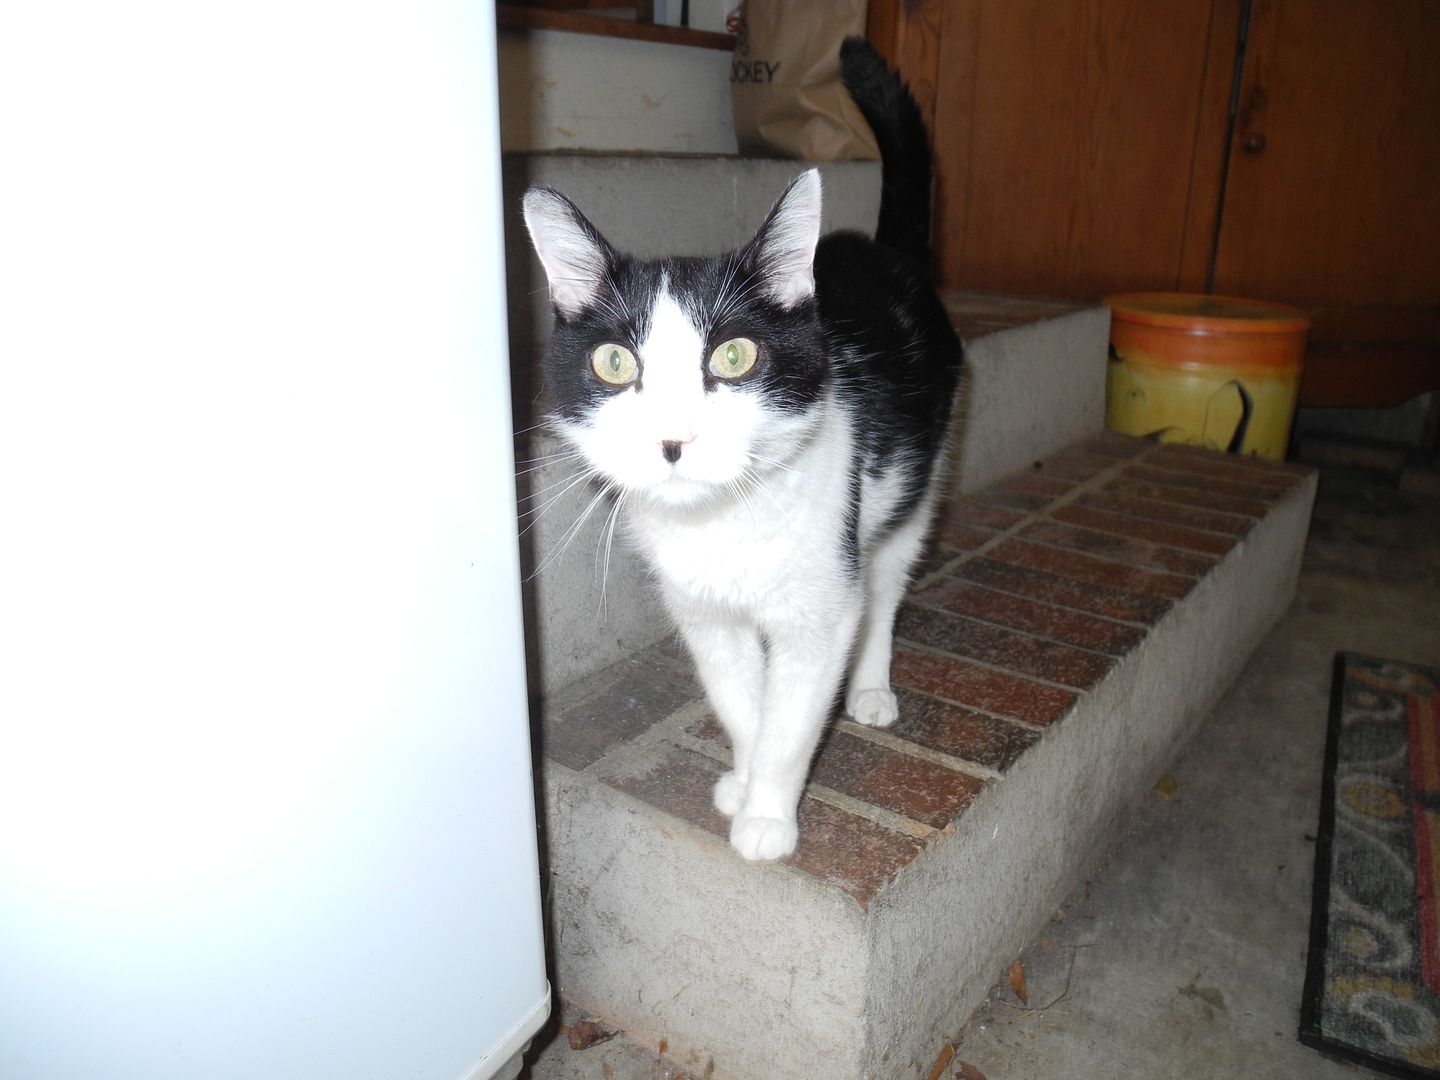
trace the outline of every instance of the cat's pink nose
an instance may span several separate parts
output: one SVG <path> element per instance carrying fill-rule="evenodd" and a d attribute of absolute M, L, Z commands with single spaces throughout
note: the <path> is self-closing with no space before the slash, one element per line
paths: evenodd
<path fill-rule="evenodd" d="M 674 464 L 680 459 L 683 447 L 694 441 L 693 437 L 682 440 L 662 440 L 660 444 L 663 456 L 667 462 Z"/>

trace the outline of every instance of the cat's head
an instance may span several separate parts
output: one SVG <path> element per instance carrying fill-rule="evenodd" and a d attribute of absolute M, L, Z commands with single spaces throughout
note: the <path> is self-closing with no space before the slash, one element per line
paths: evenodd
<path fill-rule="evenodd" d="M 626 493 L 641 493 L 667 504 L 688 505 L 739 493 L 749 478 L 784 466 L 815 425 L 830 373 L 816 310 L 813 264 L 822 215 L 819 173 L 811 169 L 792 182 L 748 244 L 724 256 L 641 260 L 616 252 L 570 201 L 550 188 L 534 187 L 524 196 L 524 218 L 548 280 L 556 319 L 546 359 L 546 376 L 557 428 L 602 477 Z"/>

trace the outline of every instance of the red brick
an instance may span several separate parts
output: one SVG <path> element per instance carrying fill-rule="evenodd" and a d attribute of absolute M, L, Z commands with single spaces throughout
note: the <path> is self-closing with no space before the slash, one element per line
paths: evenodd
<path fill-rule="evenodd" d="M 921 592 L 914 598 L 915 602 L 941 607 L 960 614 L 1010 627 L 1091 650 L 1121 657 L 1144 637 L 1142 628 L 1056 607 L 961 581 L 950 580 Z"/>
<path fill-rule="evenodd" d="M 1121 498 L 1104 495 L 1086 495 L 1077 500 L 1079 505 L 1156 521 L 1166 524 L 1218 533 L 1239 538 L 1246 534 L 1254 523 L 1251 519 L 1240 516 L 1190 508 L 1174 504 L 1135 498 Z"/>
<path fill-rule="evenodd" d="M 977 493 L 970 497 L 984 503 L 1023 510 L 1039 510 L 1071 492 L 1078 486 L 1076 482 L 1046 475 L 1038 471 L 1032 470 L 1013 475 Z"/>
<path fill-rule="evenodd" d="M 799 807 L 799 845 L 783 863 L 840 889 L 866 909 L 880 889 L 924 847 L 923 840 L 894 831 L 806 796 Z M 728 839 L 730 822 L 712 806 L 712 788 L 725 767 L 707 757 L 677 747 L 667 748 L 661 760 L 643 772 L 607 776 L 604 782 L 670 815 L 720 837 Z"/>
<path fill-rule="evenodd" d="M 1127 566 L 1088 555 L 1011 538 L 998 545 L 988 553 L 990 557 L 1032 569 L 1078 580 L 1176 600 L 1183 598 L 1196 583 L 1194 579 L 1170 573 Z"/>
<path fill-rule="evenodd" d="M 899 705 L 899 719 L 885 732 L 921 746 L 1004 772 L 1040 737 L 1038 732 L 998 718 L 956 706 L 919 692 L 900 687 L 895 690 Z"/>
<path fill-rule="evenodd" d="M 1051 496 L 999 486 L 993 486 L 977 493 L 970 497 L 989 505 L 1022 511 L 1037 511 L 1046 507 L 1054 500 Z"/>
<path fill-rule="evenodd" d="M 1190 487 L 1168 485 L 1120 477 L 1103 487 L 1104 493 L 1124 498 L 1140 498 L 1180 504 L 1196 508 L 1246 516 L 1257 520 L 1265 517 L 1269 510 L 1269 504 L 1260 500 L 1241 498 L 1221 493 Z"/>
<path fill-rule="evenodd" d="M 684 729 L 688 734 L 700 739 L 728 745 L 728 739 L 724 732 L 723 728 L 713 711 L 708 711 L 702 716 L 689 722 Z"/>
<path fill-rule="evenodd" d="M 1063 452 L 1038 464 L 1037 474 L 1076 481 L 1085 481 L 1116 465 L 1115 458 L 1079 452 Z"/>
<path fill-rule="evenodd" d="M 873 822 L 807 796 L 802 799 L 799 808 L 799 843 L 797 849 L 784 863 L 816 879 L 838 888 L 853 898 L 865 910 L 881 889 L 924 848 L 924 840 L 887 829 Z"/>
<path fill-rule="evenodd" d="M 574 699 L 557 703 L 555 711 L 542 710 L 541 751 L 545 757 L 577 770 L 584 769 L 702 695 L 688 663 L 668 656 L 668 646 L 654 646 L 622 661 L 586 681 Z"/>
<path fill-rule="evenodd" d="M 952 702 L 1039 725 L 1051 724 L 1070 710 L 1077 698 L 1074 693 L 1045 685 L 949 657 L 900 648 L 896 650 L 892 668 L 892 680 L 896 685 L 934 695 Z"/>
<path fill-rule="evenodd" d="M 642 772 L 617 772 L 612 769 L 602 778 L 607 785 L 634 796 L 674 817 L 720 837 L 729 838 L 729 820 L 713 807 L 713 787 L 725 767 L 702 755 L 674 747 L 666 747 L 661 761 Z"/>
<path fill-rule="evenodd" d="M 1074 451 L 1121 460 L 1137 457 L 1153 449 L 1155 444 L 1147 440 L 1106 431 L 1074 447 Z"/>
<path fill-rule="evenodd" d="M 1051 516 L 1059 521 L 1117 535 L 1125 538 L 1218 556 L 1224 556 L 1236 543 L 1234 538 L 1218 534 L 1185 528 L 1074 504 L 1055 509 Z"/>
<path fill-rule="evenodd" d="M 810 779 L 851 797 L 936 828 L 945 828 L 985 785 L 982 780 L 868 741 L 838 729 L 832 731 L 819 751 Z M 718 745 L 728 745 L 728 740 L 713 712 L 686 725 L 687 734 Z M 922 707 L 907 702 L 917 714 L 927 711 Z M 1025 731 L 1012 725 L 1004 725 L 1016 731 Z"/>
<path fill-rule="evenodd" d="M 965 658 L 977 660 L 1021 674 L 1033 676 L 1082 690 L 1088 689 L 1098 683 L 1113 665 L 1113 657 L 1028 635 L 990 623 L 981 622 L 929 608 L 906 604 L 897 617 L 896 633 L 899 638 Z"/>
<path fill-rule="evenodd" d="M 1165 444 L 1153 457 L 1150 463 L 1163 468 L 1189 471 L 1220 479 L 1283 490 L 1287 489 L 1308 472 L 1303 469 L 1196 448 Z"/>
<path fill-rule="evenodd" d="M 942 547 L 934 547 L 925 551 L 913 568 L 912 582 L 924 579 L 946 568 L 962 555 L 954 550 Z"/>
<path fill-rule="evenodd" d="M 1152 543 L 1085 529 L 1048 520 L 1041 520 L 1024 528 L 1018 535 L 1047 545 L 1081 552 L 1131 566 L 1162 570 L 1195 578 L 1203 577 L 1218 562 L 1214 557 L 1165 547 Z"/>
<path fill-rule="evenodd" d="M 1001 531 L 1008 529 L 1025 520 L 1028 515 L 1025 511 L 978 502 L 973 496 L 954 500 L 941 509 L 940 519 L 944 524 L 977 527 Z"/>
<path fill-rule="evenodd" d="M 1039 737 L 1038 732 L 1011 722 L 967 709 L 903 687 L 894 687 L 899 709 L 899 718 L 891 727 L 883 729 L 887 734 L 915 744 L 1003 772 Z M 688 735 L 728 747 L 728 740 L 712 712 L 686 725 Z"/>
<path fill-rule="evenodd" d="M 1285 489 L 1215 478 L 1189 470 L 1163 468 L 1152 459 L 1129 465 L 1124 474 L 1127 478 L 1195 491 L 1208 492 L 1268 505 L 1278 501 L 1284 494 Z"/>
<path fill-rule="evenodd" d="M 1314 471 L 1306 466 L 1267 459 L 1254 454 L 1232 454 L 1209 448 L 1188 445 L 1181 443 L 1163 443 L 1158 458 L 1181 457 L 1208 462 L 1217 462 L 1238 469 L 1248 469 L 1258 473 L 1266 473 L 1272 475 L 1287 475 L 1293 479 L 1302 479 Z"/>
<path fill-rule="evenodd" d="M 1050 499 L 1057 499 L 1071 492 L 1078 486 L 1076 482 L 1066 480 L 1053 476 L 1045 475 L 1040 471 L 1033 470 L 1016 474 L 1000 482 L 995 487 L 1002 490 L 1046 497 Z"/>
<path fill-rule="evenodd" d="M 998 530 L 989 530 L 966 525 L 952 524 L 942 524 L 936 531 L 936 541 L 945 548 L 961 552 L 971 551 L 979 548 L 999 534 Z"/>
<path fill-rule="evenodd" d="M 1165 599 L 1104 586 L 1085 584 L 1050 574 L 1019 567 L 987 558 L 979 558 L 957 567 L 957 577 L 1042 602 L 1075 609 L 1110 618 L 1150 625 L 1158 620 L 1172 605 Z"/>
<path fill-rule="evenodd" d="M 996 328 L 1022 325 L 1085 309 L 1084 303 L 1003 296 L 995 294 L 962 293 L 942 291 L 940 297 L 959 334 L 966 341 L 990 332 Z"/>
<path fill-rule="evenodd" d="M 987 784 L 981 779 L 924 759 L 905 754 L 842 730 L 833 731 L 818 755 L 810 777 L 813 782 L 869 804 L 938 829 L 948 826 Z"/>

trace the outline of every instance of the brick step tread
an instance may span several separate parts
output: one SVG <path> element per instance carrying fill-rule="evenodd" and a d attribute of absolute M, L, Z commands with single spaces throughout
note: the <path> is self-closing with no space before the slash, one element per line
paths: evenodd
<path fill-rule="evenodd" d="M 878 733 L 843 720 L 820 749 L 801 810 L 799 849 L 785 861 L 794 870 L 835 887 L 865 909 L 896 873 L 957 822 L 983 791 L 1020 760 L 1186 597 L 1309 470 L 1107 434 L 1084 441 L 988 488 L 945 505 L 921 576 L 899 615 L 892 677 L 902 710 L 898 723 Z M 707 707 L 682 648 L 669 641 L 652 647 L 581 682 L 543 713 L 541 751 L 547 759 L 648 804 L 722 843 L 729 824 L 710 804 L 711 787 L 729 760 L 725 737 Z"/>

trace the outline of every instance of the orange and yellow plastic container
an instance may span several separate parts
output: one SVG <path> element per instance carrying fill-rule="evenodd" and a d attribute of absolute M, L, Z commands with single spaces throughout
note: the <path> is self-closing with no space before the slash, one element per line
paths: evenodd
<path fill-rule="evenodd" d="M 1310 323 L 1304 312 L 1282 304 L 1229 297 L 1178 293 L 1127 293 L 1104 297 L 1112 312 L 1110 360 L 1107 381 L 1107 424 L 1113 431 L 1278 460 L 1285 458 Z"/>

